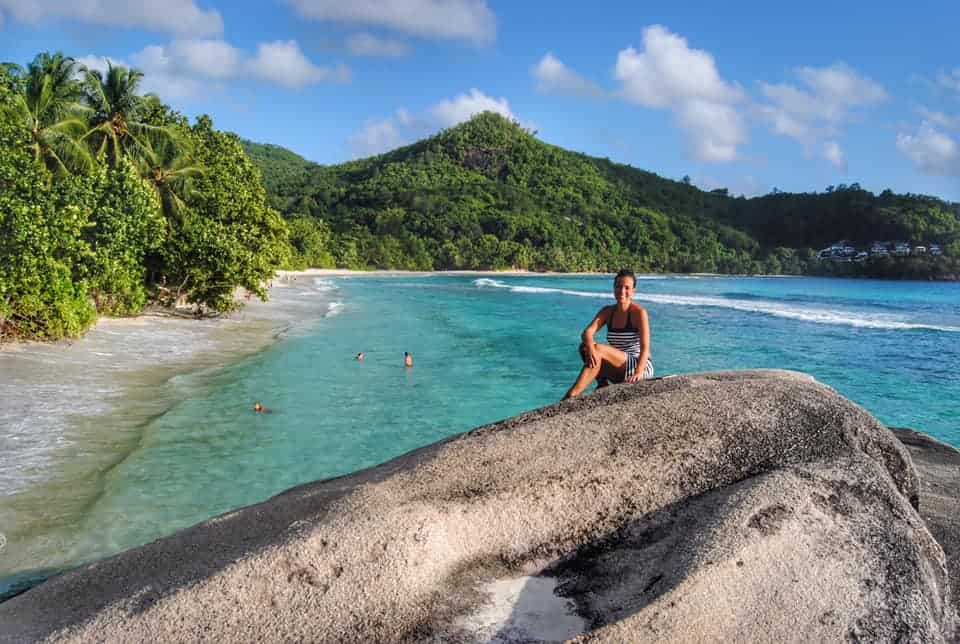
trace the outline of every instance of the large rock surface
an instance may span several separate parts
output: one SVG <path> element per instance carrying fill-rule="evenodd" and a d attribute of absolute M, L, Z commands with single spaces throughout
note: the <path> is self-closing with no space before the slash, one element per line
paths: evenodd
<path fill-rule="evenodd" d="M 611 388 L 460 435 L 353 475 L 307 485 L 49 581 L 0 605 L 0 638 L 4 641 L 264 641 L 345 642 L 445 641 L 539 641 L 574 637 L 583 642 L 685 641 L 951 641 L 956 623 L 944 553 L 915 509 L 923 491 L 907 449 L 868 413 L 803 374 L 775 370 L 691 375 Z M 577 614 L 564 616 L 564 602 Z M 550 605 L 560 595 L 561 611 Z"/>
<path fill-rule="evenodd" d="M 945 552 L 954 608 L 960 613 L 960 451 L 914 430 L 903 428 L 891 428 L 898 439 L 907 446 L 921 483 L 919 512 L 928 528 Z M 960 642 L 960 631 L 956 636 Z"/>

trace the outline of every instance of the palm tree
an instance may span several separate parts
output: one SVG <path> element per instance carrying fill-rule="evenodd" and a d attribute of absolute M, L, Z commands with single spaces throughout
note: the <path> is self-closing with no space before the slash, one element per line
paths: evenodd
<path fill-rule="evenodd" d="M 124 156 L 132 156 L 135 161 L 146 154 L 150 144 L 145 139 L 147 134 L 165 134 L 165 128 L 150 125 L 138 121 L 143 99 L 137 92 L 144 74 L 139 70 L 109 64 L 105 74 L 97 70 L 87 70 L 84 86 L 86 100 L 91 111 L 90 129 L 83 137 L 89 139 L 98 158 L 105 158 L 112 167 Z"/>
<path fill-rule="evenodd" d="M 144 145 L 136 162 L 140 174 L 144 181 L 154 189 L 160 200 L 163 214 L 168 224 L 168 235 L 172 236 L 175 222 L 182 225 L 182 210 L 191 193 L 191 178 L 203 173 L 202 167 L 194 163 L 190 147 L 183 138 L 172 136 L 170 130 L 142 138 Z"/>
<path fill-rule="evenodd" d="M 78 102 L 81 95 L 80 88 L 74 77 L 78 66 L 75 60 L 60 53 L 52 54 L 45 52 L 36 57 L 25 70 L 10 65 L 23 89 L 16 94 L 12 108 L 17 117 L 30 132 L 30 146 L 36 160 L 42 162 L 56 175 L 90 168 L 92 161 L 88 152 L 81 139 L 87 125 L 83 117 L 84 107 Z"/>

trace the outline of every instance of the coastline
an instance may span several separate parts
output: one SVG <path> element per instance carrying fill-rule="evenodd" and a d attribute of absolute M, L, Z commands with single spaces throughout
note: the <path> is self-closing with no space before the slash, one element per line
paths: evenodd
<path fill-rule="evenodd" d="M 516 269 L 500 271 L 465 270 L 417 271 L 386 269 L 360 270 L 348 269 L 330 269 L 312 268 L 298 271 L 278 270 L 276 274 L 279 278 L 303 276 L 317 277 L 358 276 L 387 276 L 391 275 L 406 276 L 446 275 L 515 276 L 533 277 L 540 276 L 578 276 L 613 275 L 613 273 L 597 272 L 538 272 Z"/>
<path fill-rule="evenodd" d="M 639 387 L 618 387 L 568 403 L 556 404 L 427 445 L 379 465 L 344 476 L 297 486 L 258 504 L 240 508 L 144 546 L 60 576 L 0 606 L 18 639 L 41 639 L 56 633 L 80 639 L 188 638 L 202 628 L 232 639 L 262 639 L 278 631 L 341 641 L 394 641 L 396 633 L 445 633 L 448 625 L 496 631 L 511 617 L 534 608 L 523 599 L 551 597 L 527 582 L 545 572 L 576 593 L 572 613 L 589 618 L 592 597 L 610 598 L 605 619 L 619 629 L 613 641 L 635 641 L 643 630 L 641 622 L 622 633 L 624 621 L 642 613 L 672 616 L 673 634 L 700 633 L 697 617 L 714 609 L 713 626 L 755 620 L 739 632 L 778 623 L 783 635 L 797 627 L 797 620 L 769 621 L 785 610 L 810 616 L 798 622 L 818 632 L 809 639 L 835 639 L 850 623 L 863 624 L 863 607 L 895 605 L 916 613 L 917 596 L 928 597 L 932 624 L 947 634 L 951 629 L 950 597 L 937 575 L 945 554 L 935 545 L 914 510 L 926 504 L 923 472 L 919 480 L 904 447 L 872 417 L 803 374 L 769 371 L 696 373 Z M 642 422 L 660 414 L 644 397 L 670 397 L 693 434 Z M 785 399 L 817 416 L 786 433 L 778 422 Z M 584 434 L 578 428 L 598 405 L 624 407 L 626 412 Z M 873 589 L 891 564 L 924 573 L 905 577 L 918 588 L 885 581 L 879 601 Z M 741 589 L 744 611 L 716 605 L 717 589 Z M 665 584 L 627 616 L 618 613 L 624 598 L 640 596 L 661 580 Z M 869 482 L 869 497 L 884 500 L 866 507 L 850 477 Z M 743 401 L 760 402 L 763 415 L 743 421 Z M 828 574 L 818 572 L 824 549 L 841 565 Z M 875 609 L 873 628 L 905 623 Z M 435 588 L 456 602 L 417 604 Z M 680 469 L 689 483 L 678 491 L 666 473 Z M 743 446 L 734 465 L 723 447 L 733 442 Z M 830 510 L 831 521 L 811 521 L 807 498 L 818 516 Z M 639 416 L 644 432 L 617 424 Z M 706 454 L 691 467 L 688 450 Z M 609 554 L 610 566 L 594 560 L 597 552 Z M 623 453 L 607 454 L 613 436 Z M 243 619 L 237 619 L 236 598 L 242 598 Z M 949 568 L 956 552 L 944 546 Z M 491 598 L 499 602 L 492 613 L 484 608 Z M 875 525 L 897 526 L 880 534 Z M 960 453 L 943 449 L 955 463 Z M 715 392 L 704 405 L 704 388 Z M 658 468 L 659 458 L 677 461 Z M 815 619 L 830 607 L 829 620 Z M 857 441 L 841 440 L 856 431 Z M 913 455 L 925 464 L 926 452 Z M 651 482 L 638 488 L 637 477 Z"/>
<path fill-rule="evenodd" d="M 107 481 L 102 490 L 91 489 L 102 483 L 98 480 L 81 480 L 78 486 L 76 480 L 71 478 L 72 474 L 66 471 L 60 472 L 55 470 L 59 478 L 58 484 L 63 495 L 71 497 L 71 502 L 79 505 L 84 502 L 95 507 L 99 506 L 99 519 L 91 522 L 89 526 L 105 526 L 112 525 L 110 516 L 121 516 L 116 514 L 111 515 L 102 508 L 112 508 L 115 499 L 120 497 L 124 489 L 140 489 L 135 486 L 127 487 L 119 484 L 122 478 L 111 473 L 119 471 L 129 480 L 131 472 L 139 472 L 138 465 L 145 454 L 158 445 L 163 445 L 162 434 L 165 429 L 175 425 L 163 419 L 179 418 L 183 416 L 173 405 L 191 398 L 204 399 L 207 390 L 212 388 L 213 380 L 218 377 L 217 372 L 226 363 L 235 362 L 239 358 L 272 345 L 277 337 L 292 336 L 291 340 L 294 344 L 300 341 L 299 335 L 308 336 L 312 333 L 298 333 L 295 329 L 291 334 L 289 324 L 273 319 L 265 327 L 252 329 L 248 328 L 251 324 L 257 324 L 261 313 L 289 308 L 300 308 L 315 305 L 308 317 L 311 323 L 319 323 L 322 327 L 326 326 L 317 319 L 323 317 L 325 311 L 332 316 L 337 311 L 331 311 L 320 303 L 320 299 L 343 298 L 347 300 L 346 315 L 330 327 L 337 338 L 327 335 L 327 328 L 318 328 L 318 344 L 324 346 L 327 351 L 334 340 L 341 338 L 341 334 L 346 333 L 349 340 L 341 348 L 353 348 L 374 349 L 367 354 L 375 359 L 363 364 L 364 373 L 370 374 L 373 369 L 376 384 L 384 382 L 380 380 L 388 370 L 392 374 L 397 373 L 389 367 L 384 366 L 378 355 L 385 355 L 383 347 L 375 347 L 364 346 L 364 333 L 368 328 L 364 320 L 369 320 L 370 316 L 358 316 L 355 321 L 351 321 L 350 314 L 368 310 L 372 302 L 382 303 L 387 295 L 395 292 L 403 294 L 399 301 L 410 302 L 413 297 L 407 297 L 417 289 L 401 288 L 393 289 L 394 285 L 406 287 L 411 285 L 402 283 L 409 281 L 425 288 L 431 299 L 434 294 L 451 290 L 449 286 L 454 285 L 454 290 L 461 290 L 464 286 L 470 291 L 466 299 L 473 301 L 478 298 L 482 299 L 491 295 L 491 291 L 482 287 L 496 285 L 507 288 L 514 284 L 525 284 L 533 295 L 523 295 L 524 291 L 519 291 L 522 295 L 506 296 L 507 291 L 493 291 L 492 293 L 501 293 L 490 298 L 491 302 L 496 301 L 501 308 L 498 314 L 489 316 L 489 325 L 468 326 L 468 332 L 457 336 L 460 343 L 454 346 L 463 346 L 464 338 L 486 338 L 489 344 L 502 344 L 498 341 L 494 342 L 487 334 L 492 328 L 499 327 L 515 317 L 518 310 L 532 310 L 540 307 L 542 301 L 539 294 L 543 292 L 551 292 L 555 289 L 541 289 L 540 286 L 553 286 L 545 283 L 541 284 L 534 280 L 519 279 L 528 274 L 513 272 L 519 277 L 512 279 L 499 279 L 506 273 L 499 271 L 465 271 L 458 273 L 459 277 L 454 279 L 445 279 L 424 278 L 407 280 L 401 279 L 390 279 L 394 277 L 399 278 L 421 276 L 443 276 L 444 272 L 416 273 L 397 271 L 346 271 L 308 270 L 306 271 L 292 271 L 278 273 L 270 293 L 268 302 L 253 300 L 242 310 L 214 319 L 184 319 L 178 316 L 160 315 L 150 312 L 135 318 L 124 318 L 118 319 L 104 318 L 98 328 L 90 336 L 78 341 L 54 344 L 34 343 L 35 347 L 31 346 L 24 347 L 13 354 L 18 355 L 26 353 L 55 364 L 45 373 L 52 374 L 46 378 L 46 383 L 59 383 L 67 378 L 68 373 L 71 369 L 76 371 L 78 364 L 83 367 L 83 380 L 77 380 L 84 389 L 82 393 L 100 403 L 112 408 L 104 410 L 82 408 L 75 402 L 68 405 L 69 409 L 59 411 L 75 416 L 72 420 L 80 422 L 83 426 L 79 429 L 71 427 L 69 432 L 57 436 L 67 442 L 67 446 L 53 446 L 56 450 L 55 456 L 58 467 L 73 468 L 74 472 L 91 463 L 90 453 L 95 453 L 104 449 L 111 450 L 108 458 L 104 458 L 102 462 L 93 462 L 98 476 Z M 252 401 L 265 395 L 264 401 L 282 413 L 250 421 L 254 423 L 263 421 L 261 429 L 266 429 L 267 425 L 274 424 L 278 421 L 283 421 L 285 416 L 297 419 L 305 418 L 303 407 L 295 412 L 291 405 L 278 399 L 279 395 L 295 391 L 297 387 L 280 384 L 278 389 L 274 384 L 283 382 L 282 374 L 294 372 L 289 369 L 285 371 L 278 371 L 279 377 L 251 379 L 252 386 L 235 390 L 219 402 L 215 410 L 224 411 L 226 415 L 237 414 L 241 420 L 229 426 L 232 428 L 218 437 L 234 441 L 230 432 L 233 428 L 243 426 L 246 422 L 246 417 L 255 418 L 249 413 L 248 404 L 252 405 Z M 140 350 L 139 345 L 159 345 L 157 349 L 170 350 L 185 348 L 194 352 L 187 351 L 184 361 L 190 362 L 190 355 L 202 354 L 209 357 L 208 363 L 191 362 L 188 367 L 183 367 L 183 362 L 175 360 L 169 364 L 165 363 L 157 368 L 152 359 L 139 359 L 137 367 L 144 371 L 153 372 L 142 378 L 140 373 L 129 365 L 122 365 L 120 370 L 114 362 L 122 359 L 122 355 L 129 350 Z M 46 414 L 48 407 L 59 406 L 63 392 L 57 390 L 49 394 L 47 389 L 42 392 L 35 389 L 14 386 L 9 391 L 12 397 L 24 398 L 35 402 L 33 414 L 30 407 L 19 407 L 26 410 L 23 417 L 29 417 L 28 423 L 31 427 L 24 426 L 18 430 L 21 435 L 30 437 L 43 434 L 43 428 L 34 427 L 34 420 L 37 416 L 36 409 Z M 412 347 L 414 354 L 424 359 L 418 361 L 418 367 L 416 371 L 391 381 L 389 383 L 411 388 L 426 382 L 439 382 L 435 372 L 429 371 L 435 357 L 423 352 L 416 347 Z M 672 291 L 679 288 L 682 293 L 687 289 L 712 291 L 718 288 L 708 281 L 698 282 L 694 281 L 672 281 L 666 282 L 650 282 L 649 286 L 651 293 L 656 294 L 660 287 Z M 28 494 L 20 497 L 20 508 L 24 511 L 33 511 L 29 508 L 43 508 L 43 512 L 56 512 L 49 503 L 50 498 L 59 503 L 59 495 Z M 134 381 L 122 383 L 136 385 L 136 400 L 130 405 L 130 398 L 121 390 L 110 391 L 110 387 L 102 387 L 98 385 L 97 370 L 101 370 L 114 380 Z M 15 518 L 8 521 L 11 515 L 4 516 L 4 476 L 18 478 L 10 467 L 7 472 L 0 471 L 0 525 L 17 524 L 21 522 Z M 215 414 L 193 414 L 193 423 L 176 425 L 185 428 L 187 433 L 192 432 L 192 427 L 198 428 L 198 433 L 209 427 L 211 419 L 216 418 Z M 84 436 L 81 431 L 94 433 L 85 435 L 94 437 L 98 441 L 89 445 L 86 453 L 77 455 L 68 444 L 72 441 L 78 445 L 80 443 L 74 440 L 75 435 Z M 271 431 L 261 431 L 237 436 L 240 441 L 256 435 L 256 439 L 265 441 L 260 447 L 277 443 L 279 435 L 274 431 L 276 427 L 271 427 Z M 337 370 L 327 368 L 331 363 L 328 355 L 325 360 L 306 361 L 308 369 L 324 372 L 333 372 Z M 6 380 L 10 381 L 9 373 L 17 371 L 16 362 L 4 362 L 4 356 L 0 355 L 0 373 L 4 373 Z M 913 423 L 917 426 L 925 428 L 928 426 L 918 417 L 905 418 L 890 416 L 891 422 L 898 424 Z M 220 344 L 214 344 L 197 347 L 195 341 L 201 337 L 210 338 L 212 333 L 216 342 L 228 342 L 227 349 L 220 349 Z M 596 291 L 601 283 L 606 284 L 601 279 L 592 278 L 582 280 L 583 290 Z M 336 395 L 326 401 L 335 404 L 348 402 L 348 398 L 344 396 L 342 389 L 330 389 L 324 388 L 323 391 L 335 391 Z M 541 358 L 545 361 L 549 359 L 554 360 L 551 364 L 567 365 L 566 356 L 554 356 L 550 351 L 546 351 Z M 46 560 L 40 557 L 33 558 L 25 554 L 17 553 L 16 558 L 24 557 L 29 562 L 37 561 L 36 569 L 43 569 Z M 319 434 L 318 429 L 323 425 L 298 421 L 307 433 Z M 168 468 L 156 468 L 151 473 L 160 477 L 149 477 L 161 479 L 165 477 L 166 473 L 180 470 Z M 396 416 L 398 410 L 410 407 L 402 400 L 402 405 L 383 403 L 387 409 L 394 410 L 392 416 Z M 174 333 L 172 337 L 162 340 L 156 335 L 143 334 L 152 330 Z M 392 333 L 386 344 L 401 342 L 406 345 L 408 340 L 401 337 L 402 334 Z M 88 543 L 75 548 L 73 544 L 68 544 L 75 554 L 79 551 L 84 554 L 91 551 Z M 697 349 L 696 345 L 683 344 L 680 354 L 675 350 L 673 355 L 681 355 L 690 348 L 693 354 Z M 362 399 L 369 391 L 364 384 L 354 389 Z M 102 351 L 105 355 L 93 354 L 95 358 L 91 356 L 91 343 L 101 343 L 97 351 Z M 758 288 L 777 289 L 776 284 L 753 282 Z M 128 504 L 129 513 L 123 516 L 131 518 L 138 513 L 133 504 Z M 531 375 L 531 383 L 541 382 L 545 379 L 539 374 Z M 698 319 L 708 317 L 694 310 L 688 317 Z M 26 547 L 20 538 L 15 545 L 17 549 L 30 548 L 29 543 Z M 768 361 L 761 366 L 775 367 L 784 363 Z M 380 332 L 375 321 L 368 327 L 375 334 Z M 345 361 L 352 357 L 353 353 L 344 349 L 342 353 Z M 665 363 L 664 373 L 669 373 L 671 369 L 676 370 L 676 366 Z M 116 399 L 125 397 L 122 410 L 117 408 Z M 455 310 L 447 312 L 452 319 L 456 319 L 460 311 Z M 305 455 L 301 444 L 293 452 L 298 455 Z M 265 361 L 269 361 L 274 353 L 270 351 L 262 357 Z M 77 401 L 75 393 L 67 392 L 67 399 Z M 251 340 L 245 329 L 257 335 L 259 339 Z M 557 307 L 557 311 L 572 309 L 564 304 Z M 0 437 L 0 455 L 4 452 L 3 437 Z M 250 362 L 257 364 L 262 359 L 255 355 Z M 347 369 L 354 369 L 354 362 L 345 362 Z M 170 460 L 169 464 L 189 462 L 189 459 L 180 461 Z M 404 431 L 396 435 L 409 437 L 411 432 Z M 277 353 L 284 354 L 287 349 L 278 346 Z M 315 355 L 312 351 L 302 352 L 295 355 Z M 492 279 L 478 281 L 473 278 L 482 276 Z M 6 564 L 13 561 L 12 556 L 1 563 Z M 484 409 L 492 408 L 489 402 L 483 404 Z M 225 463 L 215 459 L 209 462 L 219 464 Z M 199 468 L 185 472 L 200 472 L 203 468 Z M 0 393 L 2 393 L 3 378 L 0 378 Z M 732 288 L 720 287 L 729 290 L 737 291 L 738 286 Z M 348 334 L 351 329 L 357 332 L 356 336 Z M 202 373 L 205 365 L 210 367 L 209 371 Z M 149 497 L 145 494 L 138 494 L 143 500 Z M 558 284 L 565 281 L 560 273 Z M 313 408 L 322 410 L 322 405 L 314 405 Z M 251 454 L 258 453 L 262 459 L 263 453 L 255 450 Z M 246 369 L 245 364 L 238 365 L 240 370 Z M 14 409 L 20 401 L 16 399 L 13 403 Z M 212 405 L 206 408 L 207 413 L 213 409 Z M 235 336 L 245 336 L 239 342 Z M 386 398 L 379 396 L 378 401 L 383 402 Z M 944 396 L 943 400 L 949 400 L 953 396 Z M 351 282 L 350 277 L 357 277 L 357 281 Z M 400 308 L 412 309 L 417 307 L 409 306 Z M 335 453 L 335 450 L 328 450 L 324 453 Z M 185 374 L 190 374 L 188 378 L 180 378 Z M 2 417 L 4 410 L 0 410 L 0 422 Z M 105 472 L 112 472 L 106 476 L 100 476 Z M 477 284 L 482 288 L 472 290 Z M 58 531 L 56 536 L 63 535 L 62 531 Z M 405 346 L 398 346 L 402 349 L 412 348 Z M 510 370 L 514 378 L 517 372 Z M 386 276 L 378 281 L 377 276 Z M 46 418 L 39 418 L 40 421 L 50 420 Z M 15 468 L 18 464 L 15 459 L 13 465 Z M 113 486 L 110 485 L 110 477 L 114 482 Z M 313 297 L 299 297 L 306 294 Z M 682 303 L 689 303 L 681 297 Z M 300 480 L 314 480 L 307 477 Z M 39 535 L 32 538 L 39 541 Z M 5 556 L 11 552 L 8 547 Z M 787 283 L 783 283 L 784 288 L 788 288 Z M 542 336 L 538 335 L 538 339 L 542 342 Z M 59 526 L 53 525 L 54 529 L 58 530 Z M 46 427 L 47 432 L 54 428 Z M 227 373 L 235 371 L 228 368 Z M 434 338 L 429 341 L 436 344 Z M 441 355 L 450 355 L 448 351 Z M 84 358 L 89 358 L 91 362 L 87 362 Z M 201 489 L 213 489 L 208 486 Z M 47 565 L 46 569 L 55 568 Z M 272 387 L 270 394 L 266 391 Z M 260 479 L 264 478 L 261 471 Z M 410 427 L 408 422 L 404 427 Z M 176 444 L 191 444 L 188 442 Z M 694 301 L 693 306 L 699 305 Z M 341 277 L 345 279 L 331 279 Z M 591 306 L 587 300 L 587 307 Z M 66 369 L 62 368 L 66 362 Z M 447 382 L 445 376 L 442 381 Z M 115 355 L 106 355 L 108 352 Z M 176 507 L 185 507 L 184 504 Z M 392 328 L 397 332 L 397 327 Z M 100 534 L 105 534 L 101 529 Z M 579 298 L 576 302 L 582 302 Z M 765 322 L 762 326 L 768 326 Z M 337 470 L 336 475 L 341 474 Z M 141 480 L 147 480 L 146 476 Z M 133 525 L 133 521 L 127 523 Z M 175 526 L 176 530 L 181 526 Z M 93 369 L 89 368 L 92 363 Z M 179 330 L 180 334 L 174 332 Z M 476 389 L 471 390 L 476 393 Z M 379 350 L 380 354 L 375 353 Z"/>
<path fill-rule="evenodd" d="M 99 544 L 78 542 L 70 536 L 70 524 L 101 497 L 113 471 L 142 448 L 151 420 L 161 417 L 182 400 L 184 387 L 192 388 L 230 364 L 263 351 L 303 324 L 311 324 L 329 312 L 332 298 L 310 285 L 276 285 L 268 301 L 250 300 L 242 309 L 220 317 L 198 319 L 153 312 L 127 318 L 102 318 L 83 337 L 67 341 L 11 343 L 0 350 L 0 393 L 6 401 L 0 413 L 0 531 L 4 536 L 0 594 L 25 570 L 59 570 L 63 561 L 98 558 Z M 308 290 L 317 297 L 299 297 Z"/>

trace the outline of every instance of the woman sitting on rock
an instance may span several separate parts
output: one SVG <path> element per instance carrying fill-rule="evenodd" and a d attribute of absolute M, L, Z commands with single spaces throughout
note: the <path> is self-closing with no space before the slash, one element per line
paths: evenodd
<path fill-rule="evenodd" d="M 584 391 L 593 380 L 597 380 L 599 386 L 604 386 L 608 381 L 616 383 L 625 382 L 634 383 L 640 380 L 653 378 L 654 371 L 650 356 L 650 335 L 647 311 L 632 301 L 636 286 L 636 276 L 632 271 L 624 269 L 617 274 L 614 281 L 614 293 L 616 304 L 601 308 L 583 332 L 580 352 L 584 365 L 576 381 L 565 395 L 564 399 L 575 397 Z M 607 344 L 594 343 L 593 336 L 603 325 L 607 325 Z"/>

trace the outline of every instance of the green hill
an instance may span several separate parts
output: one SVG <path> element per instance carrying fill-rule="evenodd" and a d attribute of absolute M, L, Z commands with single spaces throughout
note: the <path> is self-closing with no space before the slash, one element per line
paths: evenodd
<path fill-rule="evenodd" d="M 612 270 L 628 265 L 643 271 L 770 272 L 796 273 L 826 270 L 814 260 L 814 250 L 839 239 L 867 242 L 876 238 L 950 244 L 960 238 L 960 207 L 929 197 L 888 193 L 876 196 L 855 186 L 842 186 L 821 194 L 776 194 L 750 199 L 728 197 L 725 190 L 709 192 L 647 172 L 546 144 L 516 124 L 489 112 L 434 136 L 378 156 L 332 166 L 315 165 L 282 148 L 246 143 L 247 152 L 262 169 L 271 204 L 291 219 L 316 222 L 332 261 L 339 266 L 432 269 L 508 267 L 559 270 Z"/>

